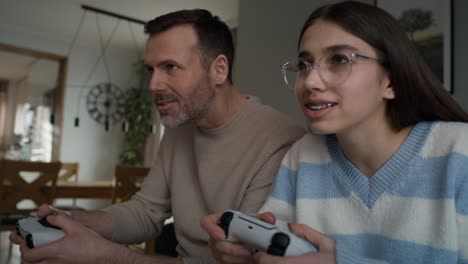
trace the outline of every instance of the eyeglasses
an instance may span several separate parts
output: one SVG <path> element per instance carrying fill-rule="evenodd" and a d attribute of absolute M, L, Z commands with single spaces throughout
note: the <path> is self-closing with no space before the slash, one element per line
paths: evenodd
<path fill-rule="evenodd" d="M 347 80 L 351 73 L 353 61 L 356 59 L 361 59 L 381 63 L 381 60 L 372 58 L 355 53 L 349 53 L 349 55 L 331 52 L 323 55 L 314 63 L 312 63 L 302 58 L 293 59 L 281 65 L 281 69 L 285 83 L 289 88 L 293 90 L 297 87 L 301 87 L 308 74 L 315 68 L 321 80 L 326 84 L 331 86 L 335 86 L 340 84 Z"/>

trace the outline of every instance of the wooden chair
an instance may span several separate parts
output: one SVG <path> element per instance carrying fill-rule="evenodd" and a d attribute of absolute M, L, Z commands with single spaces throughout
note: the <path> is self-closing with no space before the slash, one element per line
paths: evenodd
<path fill-rule="evenodd" d="M 78 180 L 79 163 L 68 163 L 62 162 L 61 165 L 61 169 L 60 173 L 58 177 L 58 181 L 70 181 L 73 176 L 74 178 L 74 182 L 77 182 Z"/>
<path fill-rule="evenodd" d="M 148 174 L 151 168 L 141 167 L 117 165 L 115 169 L 115 180 L 112 201 L 114 203 L 128 201 L 136 192 L 140 190 L 141 183 Z M 156 239 L 145 241 L 144 246 L 143 253 L 153 255 L 158 254 L 168 256 L 177 256 L 175 249 L 177 245 L 173 223 L 169 223 L 164 225 L 160 233 Z M 139 244 L 137 248 L 141 249 Z"/>
<path fill-rule="evenodd" d="M 112 203 L 117 203 L 126 201 L 130 199 L 136 192 L 140 190 L 140 185 L 144 178 L 149 174 L 150 168 L 144 167 L 117 165 L 115 168 L 115 180 L 113 193 L 112 198 Z M 144 253 L 154 255 L 154 240 L 150 240 L 144 243 Z M 140 245 L 136 247 L 141 249 Z"/>
<path fill-rule="evenodd" d="M 115 181 L 112 199 L 112 203 L 124 202 L 130 199 L 136 192 L 140 190 L 140 185 L 145 177 L 149 174 L 150 168 L 144 167 L 117 165 L 115 169 Z"/>
<path fill-rule="evenodd" d="M 60 162 L 45 163 L 41 162 L 18 161 L 6 160 L 1 159 L 0 164 L 0 231 L 14 231 L 16 228 L 16 222 L 21 219 L 30 216 L 33 211 L 36 211 L 38 206 L 44 203 L 50 204 L 53 200 L 55 195 L 55 189 L 59 171 L 61 166 Z M 24 200 L 32 200 L 35 205 L 33 208 L 21 208 L 17 205 Z M 11 260 L 12 250 L 12 243 L 10 243 L 8 251 L 7 261 Z M 37 178 L 31 181 L 26 181 L 27 176 L 34 176 L 31 174 L 38 174 Z M 45 186 L 51 187 L 50 191 L 45 192 L 41 189 Z M 29 174 L 23 176 L 22 171 Z"/>
<path fill-rule="evenodd" d="M 55 196 L 55 189 L 59 171 L 61 166 L 61 162 L 49 162 L 51 163 L 7 160 L 0 160 L 0 199 L 1 203 L 0 210 L 0 231 L 5 230 L 15 230 L 17 220 L 27 216 L 32 212 L 37 210 L 38 206 L 44 203 L 50 204 L 53 200 Z M 21 208 L 17 206 L 23 200 L 32 200 L 35 205 L 30 208 Z M 31 174 L 38 174 L 34 180 L 30 181 L 26 181 L 27 176 L 34 176 Z M 45 186 L 52 187 L 46 192 L 41 189 Z M 22 172 L 28 173 L 30 175 L 23 175 Z"/>
<path fill-rule="evenodd" d="M 58 183 L 63 182 L 68 182 L 72 181 L 76 183 L 77 183 L 79 179 L 78 175 L 79 167 L 79 163 L 77 162 L 72 163 L 70 162 L 61 162 L 61 167 L 58 178 Z M 77 206 L 75 197 L 72 200 L 72 204 L 70 205 L 55 205 L 56 200 L 55 202 L 54 200 L 54 207 L 58 208 L 58 209 L 67 211 L 76 210 L 81 210 L 84 208 Z"/>

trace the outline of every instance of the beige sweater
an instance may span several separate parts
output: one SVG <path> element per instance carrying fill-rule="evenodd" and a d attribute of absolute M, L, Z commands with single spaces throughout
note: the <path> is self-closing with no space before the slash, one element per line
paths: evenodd
<path fill-rule="evenodd" d="M 122 243 L 132 243 L 144 241 L 155 237 L 159 232 L 165 219 L 173 216 L 177 239 L 179 243 L 177 250 L 184 263 L 211 263 L 211 254 L 207 244 L 208 236 L 200 225 L 200 219 L 207 214 L 233 209 L 249 213 L 255 212 L 263 205 L 283 157 L 290 146 L 305 133 L 304 129 L 293 123 L 290 119 L 267 106 L 259 103 L 256 99 L 250 98 L 241 109 L 227 124 L 215 129 L 203 130 L 193 125 L 188 125 L 172 129 L 167 129 L 161 143 L 156 162 L 142 185 L 142 189 L 127 202 L 110 206 L 104 210 L 112 214 L 113 226 L 113 240 Z"/>

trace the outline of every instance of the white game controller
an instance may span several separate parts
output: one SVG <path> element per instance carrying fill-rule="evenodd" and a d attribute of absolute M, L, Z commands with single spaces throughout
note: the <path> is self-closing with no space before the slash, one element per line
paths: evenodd
<path fill-rule="evenodd" d="M 316 248 L 311 244 L 291 232 L 278 229 L 278 227 L 265 222 L 257 218 L 243 214 L 240 212 L 232 210 L 226 210 L 221 217 L 219 225 L 225 232 L 227 241 L 236 242 L 240 242 L 251 249 L 254 252 L 262 251 L 275 256 L 297 256 L 312 252 L 317 252 Z"/>
<path fill-rule="evenodd" d="M 66 234 L 57 227 L 47 222 L 46 218 L 29 217 L 19 220 L 16 225 L 16 230 L 25 240 L 29 248 L 33 248 L 52 242 L 61 238 Z"/>

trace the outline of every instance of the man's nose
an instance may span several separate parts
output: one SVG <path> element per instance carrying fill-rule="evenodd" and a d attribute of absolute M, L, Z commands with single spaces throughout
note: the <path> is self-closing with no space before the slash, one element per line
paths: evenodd
<path fill-rule="evenodd" d="M 164 78 L 162 74 L 155 70 L 154 70 L 151 75 L 150 82 L 150 91 L 153 92 L 159 91 L 164 89 L 164 85 L 162 85 Z"/>

